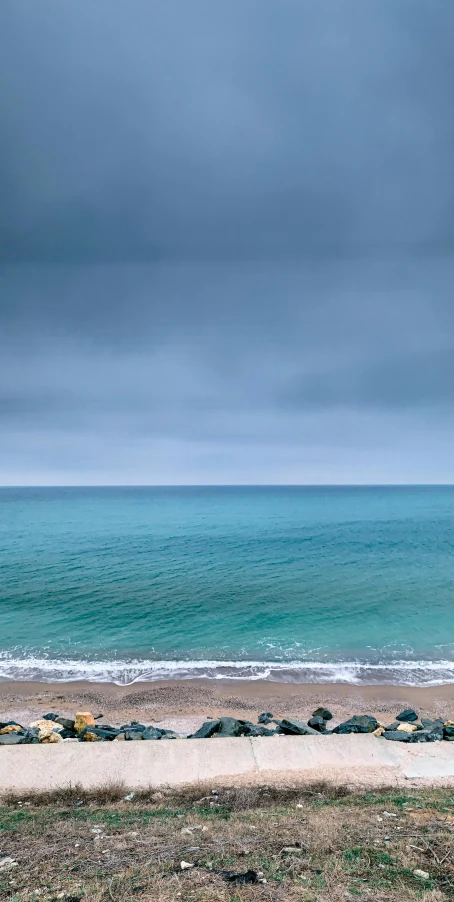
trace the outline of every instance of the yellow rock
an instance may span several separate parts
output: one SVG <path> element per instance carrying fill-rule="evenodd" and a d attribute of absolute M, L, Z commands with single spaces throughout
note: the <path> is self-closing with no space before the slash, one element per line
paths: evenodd
<path fill-rule="evenodd" d="M 98 735 L 87 730 L 84 734 L 82 738 L 82 741 L 87 742 L 93 742 L 100 741 L 101 737 L 98 736 Z"/>
<path fill-rule="evenodd" d="M 454 726 L 454 721 L 448 720 L 444 723 L 444 726 Z"/>
<path fill-rule="evenodd" d="M 90 726 L 95 726 L 95 721 L 93 715 L 89 712 L 77 712 L 75 719 L 75 729 L 78 733 L 82 731 L 85 727 Z"/>
<path fill-rule="evenodd" d="M 373 731 L 373 735 L 380 737 L 385 731 L 385 729 L 383 725 L 379 725 L 379 727 L 375 730 Z"/>
<path fill-rule="evenodd" d="M 49 744 L 53 743 L 64 742 L 59 732 L 51 731 L 48 735 L 39 740 L 43 744 Z"/>
<path fill-rule="evenodd" d="M 37 728 L 39 731 L 39 738 L 41 742 L 49 737 L 53 733 L 59 733 L 63 730 L 63 726 L 52 721 L 41 719 L 30 724 L 30 728 Z"/>
<path fill-rule="evenodd" d="M 0 735 L 9 734 L 7 733 L 17 732 L 22 730 L 22 727 L 16 724 L 6 725 L 3 729 L 0 730 Z"/>
<path fill-rule="evenodd" d="M 398 731 L 400 731 L 408 733 L 414 732 L 417 730 L 417 726 L 415 724 L 403 722 L 397 728 Z"/>

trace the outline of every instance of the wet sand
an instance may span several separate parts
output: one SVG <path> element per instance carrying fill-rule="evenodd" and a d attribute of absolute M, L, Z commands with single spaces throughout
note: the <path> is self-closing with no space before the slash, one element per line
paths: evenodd
<path fill-rule="evenodd" d="M 319 704 L 328 707 L 334 715 L 333 724 L 357 713 L 371 713 L 384 722 L 392 720 L 399 711 L 408 706 L 414 707 L 421 716 L 442 716 L 454 720 L 454 684 L 426 688 L 382 685 L 359 686 L 347 684 L 294 684 L 263 681 L 230 681 L 186 680 L 182 681 L 138 682 L 127 686 L 94 682 L 42 683 L 21 681 L 0 683 L 0 719 L 16 718 L 23 723 L 27 723 L 50 711 L 69 716 L 80 710 L 90 710 L 94 715 L 103 714 L 101 722 L 117 725 L 133 719 L 147 723 L 156 723 L 183 733 L 195 730 L 204 720 L 223 715 L 246 717 L 254 721 L 261 711 L 270 711 L 276 716 L 291 715 L 305 721 Z"/>

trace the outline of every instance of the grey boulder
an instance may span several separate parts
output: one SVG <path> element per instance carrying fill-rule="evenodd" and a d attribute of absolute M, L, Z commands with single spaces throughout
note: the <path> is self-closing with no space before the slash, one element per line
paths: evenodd
<path fill-rule="evenodd" d="M 261 724 L 266 725 L 273 721 L 273 714 L 270 712 L 265 712 L 258 715 L 258 723 Z"/>
<path fill-rule="evenodd" d="M 210 738 L 216 733 L 219 728 L 220 724 L 220 720 L 206 721 L 195 733 L 187 738 Z"/>
<path fill-rule="evenodd" d="M 319 736 L 320 733 L 307 724 L 290 718 L 286 718 L 282 720 L 275 719 L 275 722 L 283 733 L 289 735 L 310 735 Z"/>
<path fill-rule="evenodd" d="M 333 715 L 332 714 L 328 709 L 322 707 L 318 707 L 312 714 L 312 717 L 319 717 L 323 718 L 323 720 L 327 721 L 332 719 Z"/>
<path fill-rule="evenodd" d="M 377 729 L 379 725 L 375 717 L 368 715 L 356 715 L 335 727 L 332 732 L 338 734 L 361 733 L 370 733 Z"/>
<path fill-rule="evenodd" d="M 418 714 L 412 709 L 406 709 L 396 716 L 396 720 L 402 722 L 407 722 L 412 723 L 418 719 Z"/>
<path fill-rule="evenodd" d="M 322 733 L 326 732 L 326 720 L 321 716 L 313 716 L 309 719 L 308 724 L 309 726 L 318 732 Z"/>

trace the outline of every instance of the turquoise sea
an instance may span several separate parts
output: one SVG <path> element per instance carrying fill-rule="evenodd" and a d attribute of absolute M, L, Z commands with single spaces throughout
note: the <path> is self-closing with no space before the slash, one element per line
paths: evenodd
<path fill-rule="evenodd" d="M 83 678 L 127 683 L 134 680 L 199 677 L 307 681 L 383 682 L 425 685 L 454 681 L 454 487 L 336 487 L 34 488 L 0 489 L 0 678 L 56 680 Z"/>

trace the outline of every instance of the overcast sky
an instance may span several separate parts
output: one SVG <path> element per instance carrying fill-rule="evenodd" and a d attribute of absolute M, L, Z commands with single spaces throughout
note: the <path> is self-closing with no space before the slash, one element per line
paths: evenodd
<path fill-rule="evenodd" d="M 139 0 L 1 0 L 0 15 L 0 484 L 454 482 L 454 0 Z"/>

